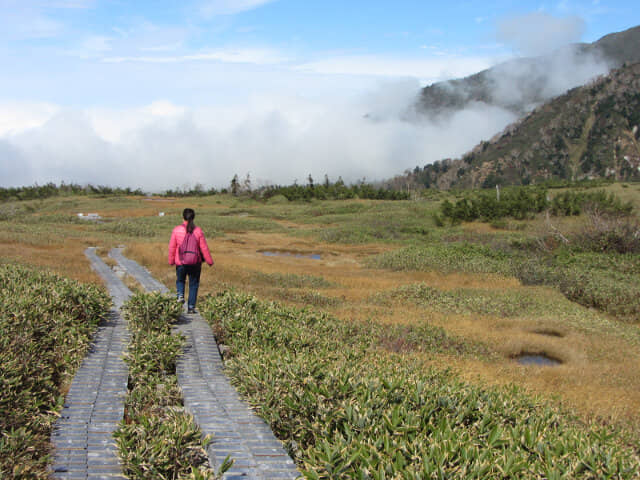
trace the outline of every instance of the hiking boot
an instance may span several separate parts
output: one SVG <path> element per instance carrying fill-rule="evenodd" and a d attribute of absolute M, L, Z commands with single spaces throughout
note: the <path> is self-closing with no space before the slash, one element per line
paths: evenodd
<path fill-rule="evenodd" d="M 177 296 L 177 302 L 180 303 L 184 304 L 184 296 Z"/>
<path fill-rule="evenodd" d="M 197 312 L 195 308 L 196 307 L 189 307 L 187 313 L 190 314 L 196 314 Z"/>

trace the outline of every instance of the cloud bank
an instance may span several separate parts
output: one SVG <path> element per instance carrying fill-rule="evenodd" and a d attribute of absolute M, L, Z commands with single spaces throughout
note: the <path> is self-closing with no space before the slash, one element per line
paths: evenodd
<path fill-rule="evenodd" d="M 527 14 L 505 18 L 498 23 L 496 35 L 499 40 L 514 48 L 517 53 L 527 56 L 535 56 L 545 54 L 568 44 L 580 41 L 585 28 L 584 20 L 576 16 L 560 18 L 543 12 L 534 12 Z"/>
<path fill-rule="evenodd" d="M 493 68 L 488 76 L 491 87 L 491 96 L 495 104 L 505 107 L 520 105 L 524 106 L 524 111 L 528 111 L 547 100 L 564 93 L 572 88 L 586 84 L 597 76 L 607 74 L 609 70 L 609 65 L 605 59 L 596 54 L 586 54 L 571 46 L 567 46 L 555 51 L 553 55 L 534 58 L 519 59 L 501 64 Z"/>
<path fill-rule="evenodd" d="M 386 179 L 408 169 L 444 158 L 459 156 L 515 120 L 508 107 L 538 89 L 545 96 L 555 95 L 607 70 L 603 63 L 577 61 L 571 54 L 548 65 L 544 79 L 532 74 L 525 63 L 507 63 L 493 80 L 493 94 L 501 99 L 492 106 L 476 103 L 435 122 L 411 116 L 411 107 L 420 91 L 419 80 L 396 80 L 406 75 L 429 82 L 467 75 L 491 66 L 493 59 L 487 56 L 447 57 L 428 55 L 403 58 L 386 54 L 302 54 L 267 46 L 200 45 L 195 49 L 189 42 L 198 35 L 188 26 L 160 27 L 144 21 L 129 28 L 113 28 L 113 32 L 89 36 L 74 47 L 65 48 L 45 75 L 32 73 L 32 65 L 46 64 L 51 51 L 46 49 L 39 57 L 11 56 L 0 82 L 0 89 L 21 98 L 58 99 L 48 103 L 0 102 L 0 186 L 16 186 L 60 181 L 138 188 L 153 192 L 202 184 L 207 187 L 226 188 L 233 176 L 250 174 L 254 184 L 304 182 L 310 173 L 315 179 L 342 177 L 346 181 Z M 499 37 L 523 54 L 536 54 L 579 39 L 584 24 L 577 18 L 560 19 L 538 13 L 504 20 L 499 26 Z M 17 9 L 16 18 L 0 21 L 8 38 L 38 38 L 53 35 L 64 26 L 48 22 L 46 9 Z M 204 0 L 195 2 L 202 17 L 226 16 L 256 8 L 276 0 Z M 90 0 L 57 1 L 75 9 L 88 5 Z M 362 95 L 361 90 L 383 78 L 391 79 Z M 9 28 L 11 24 L 29 26 L 27 32 Z M 32 23 L 17 21 L 29 17 Z"/>
<path fill-rule="evenodd" d="M 225 188 L 236 173 L 242 178 L 249 172 L 255 185 L 303 183 L 309 174 L 320 180 L 326 174 L 334 180 L 341 176 L 347 182 L 365 178 L 370 181 L 387 178 L 418 165 L 423 165 L 448 156 L 460 155 L 514 120 L 512 115 L 500 109 L 477 105 L 454 115 L 442 124 L 408 122 L 404 115 L 421 88 L 416 79 L 383 84 L 376 90 L 345 102 L 333 103 L 324 99 L 311 100 L 289 97 L 258 97 L 239 105 L 223 107 L 184 107 L 168 102 L 156 102 L 140 108 L 116 109 L 69 109 L 47 105 L 39 109 L 29 104 L 32 115 L 23 114 L 21 125 L 13 124 L 9 130 L 7 116 L 15 113 L 16 105 L 0 105 L 0 125 L 6 125 L 0 132 L 0 177 L 4 187 L 61 181 L 138 188 L 149 191 L 191 187 L 199 183 L 207 187 Z"/>
<path fill-rule="evenodd" d="M 517 50 L 530 53 L 546 53 L 542 55 L 513 58 L 467 78 L 439 83 L 436 88 L 428 89 L 422 99 L 426 115 L 438 115 L 474 101 L 482 102 L 523 115 L 545 102 L 575 87 L 583 85 L 600 75 L 608 74 L 611 65 L 598 50 L 583 45 L 567 42 L 579 39 L 582 21 L 578 19 L 563 19 L 540 13 L 506 19 L 501 26 L 503 35 L 508 37 Z"/>

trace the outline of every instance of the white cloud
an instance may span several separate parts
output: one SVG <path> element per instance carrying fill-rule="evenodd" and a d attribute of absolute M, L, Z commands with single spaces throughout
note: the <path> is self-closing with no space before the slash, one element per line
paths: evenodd
<path fill-rule="evenodd" d="M 68 43 L 74 43 L 73 47 L 66 49 L 65 54 L 81 58 L 107 58 L 115 61 L 113 63 L 138 60 L 148 62 L 163 63 L 176 62 L 175 58 L 184 55 L 184 46 L 188 44 L 189 39 L 197 33 L 198 29 L 192 26 L 185 26 L 159 25 L 145 20 L 132 23 L 126 26 L 115 26 L 110 28 L 111 35 L 101 35 L 95 34 L 77 38 L 71 38 Z M 169 57 L 168 52 L 175 54 L 168 59 L 163 58 L 163 55 Z"/>
<path fill-rule="evenodd" d="M 266 4 L 271 3 L 276 0 L 206 0 L 200 6 L 200 13 L 206 18 L 208 18 L 219 15 L 230 15 L 257 8 Z"/>
<path fill-rule="evenodd" d="M 160 52 L 177 51 L 182 47 L 183 43 L 181 42 L 176 42 L 170 44 L 156 45 L 145 47 L 140 47 L 140 51 L 156 52 Z"/>
<path fill-rule="evenodd" d="M 355 181 L 363 177 L 372 180 L 390 177 L 416 165 L 422 165 L 444 157 L 460 155 L 481 140 L 490 137 L 512 120 L 512 116 L 501 110 L 477 105 L 438 124 L 409 122 L 403 119 L 404 112 L 419 91 L 417 80 L 381 83 L 378 89 L 345 102 L 330 95 L 313 100 L 306 100 L 290 95 L 253 97 L 226 107 L 183 107 L 167 101 L 159 101 L 143 107 L 119 109 L 52 109 L 47 119 L 38 125 L 0 138 L 2 186 L 60 181 L 138 187 L 154 191 L 199 183 L 223 188 L 236 173 L 243 177 L 248 171 L 254 180 L 285 184 L 305 179 L 309 173 L 315 178 L 342 176 L 347 181 Z M 10 167 L 19 161 L 25 167 L 19 170 Z"/>
<path fill-rule="evenodd" d="M 43 2 L 42 6 L 45 6 L 50 9 L 54 8 L 67 9 L 86 9 L 91 7 L 95 4 L 96 0 L 59 0 L 55 1 L 51 1 Z"/>
<path fill-rule="evenodd" d="M 451 78 L 463 77 L 487 68 L 495 63 L 494 59 L 487 57 L 463 57 L 453 58 L 449 57 L 429 58 L 403 58 L 369 55 L 356 55 L 352 56 L 340 56 L 321 59 L 301 64 L 295 67 L 297 70 L 316 73 L 338 75 L 369 75 L 387 77 L 406 77 L 419 78 L 424 84 Z"/>
<path fill-rule="evenodd" d="M 255 48 L 227 48 L 211 50 L 188 54 L 168 56 L 151 56 L 147 55 L 143 56 L 116 56 L 103 58 L 102 61 L 106 63 L 161 63 L 200 62 L 213 61 L 228 63 L 242 63 L 258 65 L 274 65 L 287 62 L 289 59 L 280 52 L 274 49 L 257 47 Z"/>
<path fill-rule="evenodd" d="M 132 132 L 149 126 L 162 124 L 167 128 L 175 125 L 176 121 L 188 113 L 187 109 L 166 100 L 157 100 L 146 106 L 124 110 L 111 108 L 95 108 L 89 109 L 84 112 L 94 133 L 105 141 L 115 144 L 121 142 L 123 138 Z"/>
<path fill-rule="evenodd" d="M 55 10 L 62 9 L 87 9 L 95 2 L 91 0 L 62 0 L 51 2 L 8 0 L 0 0 L 0 7 L 2 13 L 0 17 L 0 37 L 13 40 L 54 38 L 65 31 L 65 24 L 55 18 Z"/>
<path fill-rule="evenodd" d="M 145 107 L 144 106 L 142 111 L 150 114 L 157 117 L 173 117 L 177 116 L 184 115 L 185 111 L 185 108 L 174 104 L 172 102 L 159 100 L 152 103 Z"/>
<path fill-rule="evenodd" d="M 113 39 L 109 37 L 96 35 L 87 37 L 80 41 L 76 47 L 71 49 L 67 49 L 64 53 L 69 56 L 77 57 L 83 59 L 102 57 L 107 52 L 112 51 L 112 43 Z"/>
<path fill-rule="evenodd" d="M 543 12 L 535 12 L 527 14 L 505 18 L 497 24 L 497 35 L 498 39 L 513 48 L 522 55 L 533 56 L 549 53 L 553 50 L 571 43 L 580 41 L 585 27 L 584 19 L 574 16 L 559 18 Z"/>
<path fill-rule="evenodd" d="M 55 114 L 60 108 L 50 103 L 26 102 L 7 102 L 0 104 L 0 137 L 12 135 L 22 132 L 29 129 L 41 126 Z"/>
<path fill-rule="evenodd" d="M 290 61 L 288 57 L 275 49 L 267 48 L 225 48 L 206 52 L 189 55 L 184 57 L 189 60 L 215 60 L 230 63 L 247 63 L 259 65 L 269 65 L 283 63 Z"/>
<path fill-rule="evenodd" d="M 90 36 L 83 41 L 82 46 L 86 50 L 94 52 L 104 52 L 112 50 L 111 41 L 110 37 L 100 36 Z"/>
<path fill-rule="evenodd" d="M 589 55 L 581 54 L 573 48 L 559 49 L 553 56 L 539 58 L 535 63 L 525 59 L 509 62 L 496 66 L 492 71 L 489 78 L 491 82 L 493 100 L 502 105 L 526 105 L 529 109 L 533 108 L 544 99 L 548 99 L 564 93 L 571 88 L 582 85 L 599 75 L 606 74 L 609 70 L 608 63 L 597 55 Z"/>
<path fill-rule="evenodd" d="M 20 11 L 4 12 L 0 19 L 0 29 L 2 37 L 12 39 L 38 39 L 55 37 L 61 33 L 64 28 L 62 23 L 44 15 L 38 11 Z"/>

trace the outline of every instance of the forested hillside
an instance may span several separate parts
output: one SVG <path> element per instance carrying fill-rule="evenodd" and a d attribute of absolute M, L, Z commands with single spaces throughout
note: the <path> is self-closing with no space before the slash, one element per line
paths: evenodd
<path fill-rule="evenodd" d="M 490 140 L 479 144 L 470 152 L 458 159 L 446 159 L 414 170 L 408 176 L 417 183 L 429 187 L 447 188 L 456 187 L 491 187 L 497 184 L 527 184 L 556 179 L 576 181 L 597 178 L 609 178 L 617 180 L 640 180 L 640 63 L 628 64 L 582 87 L 578 87 L 537 108 Z"/>

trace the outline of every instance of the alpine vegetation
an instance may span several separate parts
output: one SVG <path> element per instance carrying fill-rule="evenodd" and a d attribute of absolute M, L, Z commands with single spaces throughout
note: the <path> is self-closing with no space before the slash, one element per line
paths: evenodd
<path fill-rule="evenodd" d="M 129 389 L 125 405 L 125 418 L 115 434 L 126 474 L 131 479 L 215 479 L 204 448 L 209 441 L 208 437 L 202 440 L 202 433 L 193 420 L 183 409 L 183 401 L 175 373 L 177 355 L 181 350 L 183 341 L 181 337 L 171 334 L 171 327 L 180 315 L 182 306 L 172 298 L 157 293 L 151 294 L 140 293 L 132 296 L 123 308 L 132 336 L 126 360 L 130 368 Z"/>
<path fill-rule="evenodd" d="M 79 283 L 53 274 L 17 264 L 0 264 L 0 478 L 47 478 L 47 467 L 51 429 L 64 402 L 64 396 L 74 374 L 88 349 L 91 337 L 109 304 L 109 298 L 103 290 L 93 285 Z"/>
<path fill-rule="evenodd" d="M 429 368 L 414 356 L 387 351 L 381 341 L 381 326 L 349 323 L 309 309 L 297 310 L 274 303 L 262 302 L 251 296 L 227 291 L 209 299 L 203 308 L 219 339 L 230 347 L 227 369 L 240 390 L 286 444 L 307 478 L 372 479 L 439 479 L 496 478 L 553 479 L 638 478 L 638 458 L 604 428 L 585 426 L 558 408 L 517 391 L 478 387 L 458 380 L 453 374 Z M 413 334 L 414 344 L 435 352 L 447 345 L 463 355 L 471 349 L 435 328 L 426 328 Z"/>

